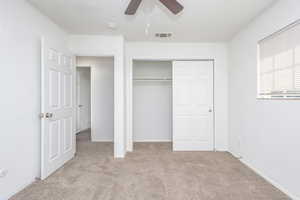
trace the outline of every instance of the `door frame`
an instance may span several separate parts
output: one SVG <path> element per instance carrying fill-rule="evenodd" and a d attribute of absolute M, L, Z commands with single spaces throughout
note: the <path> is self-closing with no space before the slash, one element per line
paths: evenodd
<path fill-rule="evenodd" d="M 94 94 L 94 75 L 93 70 L 95 66 L 91 65 L 89 66 L 81 65 L 83 66 L 79 65 L 76 64 L 76 84 L 77 84 L 78 78 L 77 75 L 77 68 L 89 68 L 90 70 L 90 107 L 91 113 L 90 111 L 91 127 L 91 136 L 93 135 L 94 125 L 92 115 L 93 117 L 94 100 L 93 102 Z M 76 106 L 79 106 L 78 105 L 78 90 L 77 85 L 76 86 Z M 77 134 L 82 131 L 85 131 L 83 130 L 77 131 L 76 129 L 76 134 Z M 76 119 L 77 121 L 78 114 L 76 109 Z M 77 122 L 76 120 L 76 124 L 77 126 Z M 75 108 L 79 109 L 77 107 Z M 77 59 L 77 56 L 76 57 Z"/>
<path fill-rule="evenodd" d="M 213 148 L 215 152 L 216 150 L 216 127 L 215 120 L 216 122 L 215 115 L 215 99 L 216 93 L 215 84 L 216 86 L 215 79 L 215 59 L 191 58 L 177 58 L 173 57 L 169 58 L 170 57 L 164 58 L 155 58 L 150 56 L 148 57 L 135 57 L 133 56 L 126 60 L 127 64 L 126 75 L 127 80 L 126 81 L 126 135 L 126 149 L 129 153 L 133 151 L 133 79 L 133 62 L 136 61 L 171 61 L 169 62 L 178 61 L 212 61 L 213 63 Z"/>
<path fill-rule="evenodd" d="M 122 106 L 119 100 L 119 99 L 116 98 L 120 96 L 119 80 L 117 80 L 117 76 L 118 77 L 120 72 L 116 69 L 119 69 L 121 60 L 119 55 L 116 53 L 117 54 L 113 54 L 83 53 L 75 53 L 77 52 L 73 53 L 76 58 L 79 57 L 101 57 L 99 58 L 108 57 L 113 58 L 114 68 L 114 138 L 113 143 L 114 148 L 113 150 L 114 158 L 124 158 L 126 153 L 126 151 L 121 151 L 120 146 L 120 141 L 122 138 L 120 134 L 120 124 L 119 119 L 120 107 Z M 94 124 L 92 118 L 91 120 L 91 124 Z M 92 115 L 92 110 L 91 113 Z"/>
<path fill-rule="evenodd" d="M 118 138 L 116 136 L 115 132 L 117 124 L 115 123 L 116 121 L 116 109 L 118 106 L 118 104 L 116 102 L 116 93 L 117 91 L 116 86 L 117 88 L 116 81 L 116 63 L 117 65 L 116 57 L 115 55 L 107 54 L 75 54 L 75 59 L 77 59 L 77 57 L 93 57 L 104 58 L 108 58 L 108 57 L 113 59 L 113 64 L 114 64 L 113 68 L 114 74 L 114 134 L 113 140 L 114 150 L 114 157 L 117 158 L 121 158 L 125 157 L 125 154 L 121 156 L 119 155 L 117 155 L 117 150 L 116 152 L 118 141 L 117 143 Z M 97 66 L 91 65 L 88 66 L 84 65 L 77 65 L 77 62 L 76 64 L 76 68 L 79 67 L 90 67 L 91 79 L 91 139 L 93 142 L 93 134 L 94 126 L 95 122 L 93 120 L 94 110 L 93 112 L 94 104 L 94 99 L 95 91 L 94 93 L 95 85 L 94 81 L 95 79 L 95 75 L 94 71 L 96 67 Z M 76 106 L 77 104 L 77 97 L 76 99 Z M 77 90 L 76 92 L 76 97 L 77 95 Z"/>

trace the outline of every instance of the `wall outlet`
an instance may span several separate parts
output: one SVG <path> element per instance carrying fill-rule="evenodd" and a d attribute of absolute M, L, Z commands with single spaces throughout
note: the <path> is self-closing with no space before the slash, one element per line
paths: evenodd
<path fill-rule="evenodd" d="M 0 169 L 0 178 L 4 178 L 8 173 L 8 170 L 4 169 Z"/>

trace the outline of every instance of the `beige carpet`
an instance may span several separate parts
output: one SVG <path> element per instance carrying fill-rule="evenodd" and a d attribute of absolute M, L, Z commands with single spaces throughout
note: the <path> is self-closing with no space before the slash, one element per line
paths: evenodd
<path fill-rule="evenodd" d="M 165 143 L 151 144 L 140 143 L 135 145 L 135 152 L 127 154 L 126 160 L 117 160 L 112 157 L 112 153 L 113 147 L 111 143 L 93 143 L 89 142 L 89 133 L 85 132 L 77 137 L 78 145 L 78 151 L 77 156 L 54 174 L 44 181 L 40 181 L 33 184 L 12 198 L 10 200 L 285 200 L 289 198 L 264 180 L 228 153 L 214 152 L 177 152 L 175 153 L 171 151 L 171 144 Z"/>

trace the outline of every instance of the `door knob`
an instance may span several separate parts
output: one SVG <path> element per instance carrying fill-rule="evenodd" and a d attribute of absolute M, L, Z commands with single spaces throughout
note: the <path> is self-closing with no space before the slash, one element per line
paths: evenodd
<path fill-rule="evenodd" d="M 83 105 L 78 105 L 79 108 L 83 107 Z"/>
<path fill-rule="evenodd" d="M 53 117 L 53 113 L 46 113 L 45 118 L 52 118 Z"/>
<path fill-rule="evenodd" d="M 209 109 L 209 112 L 212 112 L 212 109 Z"/>

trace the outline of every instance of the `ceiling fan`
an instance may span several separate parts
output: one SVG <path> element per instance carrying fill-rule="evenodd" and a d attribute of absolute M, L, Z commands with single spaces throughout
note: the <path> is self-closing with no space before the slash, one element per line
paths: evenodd
<path fill-rule="evenodd" d="M 176 0 L 159 0 L 162 4 L 168 8 L 172 13 L 176 15 L 177 14 L 182 11 L 184 7 Z M 136 12 L 142 0 L 131 0 L 128 6 L 126 11 L 125 12 L 126 15 L 134 15 Z"/>

